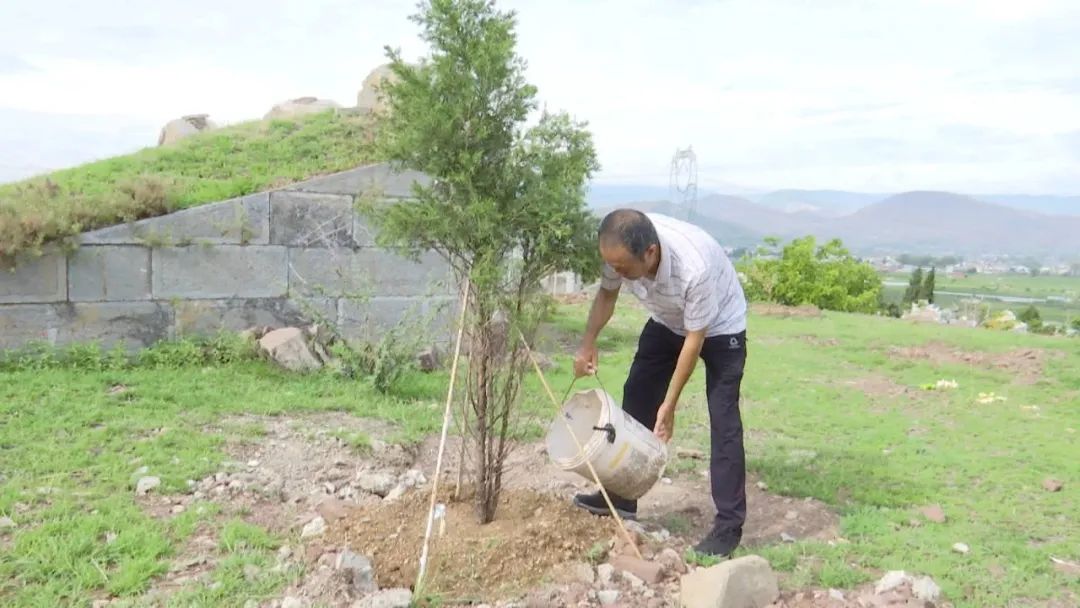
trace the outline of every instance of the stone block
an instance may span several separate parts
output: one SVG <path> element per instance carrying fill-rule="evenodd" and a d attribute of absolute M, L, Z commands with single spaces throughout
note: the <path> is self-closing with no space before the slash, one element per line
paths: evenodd
<path fill-rule="evenodd" d="M 17 257 L 13 265 L 5 265 L 0 261 L 0 304 L 61 302 L 67 299 L 67 266 L 65 256 L 59 252 L 47 252 L 42 256 L 22 255 Z"/>
<path fill-rule="evenodd" d="M 306 299 L 302 301 L 295 301 L 282 298 L 263 298 L 259 299 L 192 300 L 181 300 L 174 303 L 174 335 L 212 335 L 224 331 L 241 331 L 254 327 L 277 328 L 312 324 L 317 321 L 320 314 L 330 323 L 337 323 L 337 301 L 328 299 Z"/>
<path fill-rule="evenodd" d="M 353 197 L 345 195 L 286 191 L 277 191 L 270 194 L 271 217 L 270 232 L 270 244 L 297 247 L 354 247 L 352 235 L 354 218 Z"/>
<path fill-rule="evenodd" d="M 257 193 L 220 202 L 189 208 L 163 216 L 144 219 L 128 224 L 113 226 L 82 234 L 79 241 L 84 244 L 133 244 L 159 246 L 179 246 L 196 243 L 265 245 L 269 243 L 269 193 Z"/>
<path fill-rule="evenodd" d="M 118 301 L 149 300 L 151 296 L 150 283 L 150 248 L 138 246 L 113 245 L 109 246 L 83 246 L 70 256 L 68 262 L 68 293 L 70 301 Z"/>
<path fill-rule="evenodd" d="M 61 319 L 57 312 L 57 304 L 0 304 L 0 350 L 19 349 L 32 342 L 42 342 L 56 345 L 59 335 Z"/>
<path fill-rule="evenodd" d="M 412 184 L 430 185 L 432 180 L 425 174 L 409 170 L 402 171 L 394 170 L 386 163 L 380 163 L 357 168 L 330 175 L 319 177 L 289 186 L 287 190 L 332 194 L 343 194 L 354 195 L 361 194 L 379 197 L 408 198 L 413 196 Z"/>
<path fill-rule="evenodd" d="M 152 253 L 152 291 L 154 298 L 214 299 L 219 298 L 263 298 L 284 296 L 288 289 L 287 248 L 272 246 L 240 246 L 222 245 L 154 249 Z"/>
<path fill-rule="evenodd" d="M 429 319 L 430 311 L 425 301 L 421 298 L 389 296 L 391 297 L 374 297 L 364 301 L 341 299 L 338 304 L 338 321 L 339 329 L 346 338 L 364 341 L 379 339 L 389 330 L 403 323 L 415 327 L 415 331 L 432 334 L 432 324 Z"/>
<path fill-rule="evenodd" d="M 340 248 L 336 249 L 289 249 L 290 292 L 296 294 L 330 296 L 351 295 L 378 296 L 439 296 L 453 293 L 449 284 L 452 277 L 449 266 L 435 253 L 427 253 L 415 262 L 383 249 L 366 248 L 354 250 Z"/>
<path fill-rule="evenodd" d="M 171 336 L 172 310 L 167 304 L 151 302 L 102 302 L 59 305 L 61 316 L 64 322 L 60 329 L 58 342 L 65 344 L 99 341 L 106 349 L 119 341 L 132 348 L 142 348 Z"/>
<path fill-rule="evenodd" d="M 0 348 L 11 349 L 19 348 L 31 341 L 43 341 L 58 346 L 79 343 L 97 342 L 107 349 L 120 342 L 133 349 L 145 347 L 170 335 L 172 312 L 168 305 L 154 302 L 96 302 L 88 303 L 37 304 L 0 306 Z"/>

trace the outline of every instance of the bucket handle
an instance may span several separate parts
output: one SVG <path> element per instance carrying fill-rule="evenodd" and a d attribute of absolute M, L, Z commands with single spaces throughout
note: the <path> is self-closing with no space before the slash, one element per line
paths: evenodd
<path fill-rule="evenodd" d="M 591 428 L 598 431 L 603 431 L 607 433 L 607 439 L 608 443 L 613 444 L 615 441 L 616 435 L 616 431 L 612 423 L 610 422 L 605 425 L 601 427 L 595 426 Z"/>

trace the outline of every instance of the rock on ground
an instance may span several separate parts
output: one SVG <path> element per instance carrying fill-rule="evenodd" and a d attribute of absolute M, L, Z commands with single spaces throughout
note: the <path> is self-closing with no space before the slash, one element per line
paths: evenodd
<path fill-rule="evenodd" d="M 379 591 L 353 603 L 352 608 L 409 608 L 412 601 L 412 595 L 410 590 L 398 588 Z"/>
<path fill-rule="evenodd" d="M 136 486 L 136 494 L 140 496 L 144 496 L 152 490 L 160 486 L 161 482 L 160 478 L 151 476 L 147 476 L 139 479 Z"/>
<path fill-rule="evenodd" d="M 759 556 L 751 555 L 728 561 L 708 568 L 700 569 L 681 577 L 680 601 L 685 608 L 761 608 L 775 601 L 779 596 L 778 581 L 767 560 Z"/>
<path fill-rule="evenodd" d="M 397 479 L 392 475 L 385 473 L 362 472 L 357 474 L 355 485 L 362 490 L 380 497 L 385 497 L 394 489 L 397 484 Z"/>
<path fill-rule="evenodd" d="M 597 592 L 597 596 L 602 606 L 609 606 L 613 605 L 618 601 L 619 595 L 619 591 L 615 590 L 604 590 Z"/>
<path fill-rule="evenodd" d="M 284 598 L 281 604 L 281 608 L 307 608 L 308 604 L 304 600 L 294 597 L 291 596 Z"/>
<path fill-rule="evenodd" d="M 875 593 L 881 594 L 896 588 L 911 580 L 905 571 L 889 571 L 878 582 L 875 587 Z"/>
<path fill-rule="evenodd" d="M 349 583 L 351 592 L 359 596 L 376 592 L 378 587 L 374 580 L 373 566 L 370 559 L 346 549 L 338 555 L 335 566 L 337 570 L 342 572 Z"/>
<path fill-rule="evenodd" d="M 639 579 L 649 584 L 656 584 L 663 578 L 663 568 L 660 564 L 639 559 L 635 557 L 620 555 L 616 555 L 610 561 L 611 565 L 617 570 L 634 575 Z"/>
<path fill-rule="evenodd" d="M 275 330 L 268 333 L 259 340 L 260 350 L 286 369 L 297 372 L 317 369 L 321 367 L 321 363 L 309 346 L 304 331 L 298 328 L 290 327 Z"/>
<path fill-rule="evenodd" d="M 610 564 L 602 564 L 597 567 L 597 574 L 599 582 L 606 585 L 611 583 L 615 568 Z"/>
<path fill-rule="evenodd" d="M 14 520 L 9 517 L 5 516 L 0 518 L 0 530 L 12 528 L 16 527 Z"/>
<path fill-rule="evenodd" d="M 914 595 L 918 599 L 930 602 L 936 602 L 940 596 L 941 590 L 932 578 L 924 576 L 915 579 L 912 586 Z"/>
<path fill-rule="evenodd" d="M 321 517 L 316 517 L 302 528 L 301 537 L 304 539 L 319 536 L 325 533 L 327 528 L 326 521 Z"/>

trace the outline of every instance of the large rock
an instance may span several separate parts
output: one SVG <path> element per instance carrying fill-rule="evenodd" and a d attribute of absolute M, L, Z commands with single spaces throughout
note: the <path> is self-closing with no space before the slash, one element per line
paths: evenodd
<path fill-rule="evenodd" d="M 724 562 L 706 569 L 699 569 L 681 578 L 680 598 L 683 608 L 761 608 L 775 601 L 779 596 L 778 581 L 768 562 L 762 557 L 752 555 Z"/>
<path fill-rule="evenodd" d="M 263 119 L 276 119 L 291 118 L 305 115 L 318 113 L 330 110 L 335 110 L 341 108 L 340 104 L 331 100 L 316 98 L 318 97 L 305 96 L 284 101 L 274 105 L 265 115 Z"/>
<path fill-rule="evenodd" d="M 168 145 L 195 134 L 205 131 L 217 128 L 216 124 L 209 120 L 207 114 L 194 114 L 185 116 L 170 121 L 163 126 L 159 134 L 158 145 L 163 146 Z"/>
<path fill-rule="evenodd" d="M 308 345 L 305 333 L 301 329 L 289 327 L 271 331 L 259 340 L 260 349 L 281 366 L 291 371 L 307 371 L 320 368 L 321 364 Z"/>
<path fill-rule="evenodd" d="M 346 549 L 338 555 L 335 566 L 349 584 L 350 591 L 357 596 L 361 596 L 376 592 L 378 588 L 374 580 L 373 567 L 369 558 Z"/>
<path fill-rule="evenodd" d="M 369 73 L 362 83 L 362 87 L 357 96 L 357 106 L 359 109 L 371 112 L 379 112 L 385 109 L 385 104 L 381 96 L 380 88 L 384 82 L 391 81 L 396 78 L 391 69 L 389 64 L 385 64 L 377 67 Z"/>

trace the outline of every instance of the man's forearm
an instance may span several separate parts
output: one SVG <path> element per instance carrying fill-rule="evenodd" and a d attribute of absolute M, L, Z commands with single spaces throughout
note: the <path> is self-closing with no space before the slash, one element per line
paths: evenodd
<path fill-rule="evenodd" d="M 617 291 L 611 291 L 600 288 L 593 302 L 587 322 L 584 337 L 584 344 L 589 345 L 594 345 L 599 334 L 602 329 L 610 319 L 613 313 L 618 293 Z"/>
<path fill-rule="evenodd" d="M 677 361 L 676 369 L 669 386 L 665 402 L 673 404 L 677 403 L 684 387 L 694 370 L 704 342 L 704 332 L 692 332 L 687 335 Z"/>

